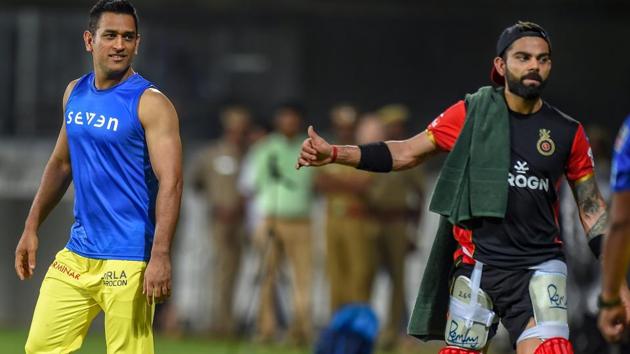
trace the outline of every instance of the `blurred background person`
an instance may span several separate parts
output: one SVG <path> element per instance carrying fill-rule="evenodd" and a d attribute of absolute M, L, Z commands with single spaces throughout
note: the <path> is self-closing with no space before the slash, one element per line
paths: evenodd
<path fill-rule="evenodd" d="M 372 178 L 369 173 L 341 165 L 330 165 L 317 171 L 315 182 L 318 191 L 322 193 L 325 203 L 326 270 L 330 289 L 330 303 L 331 315 L 344 305 L 357 302 L 369 303 L 376 265 L 375 261 L 374 226 L 370 221 L 365 195 L 370 186 Z M 358 112 L 356 108 L 345 103 L 332 107 L 330 117 L 334 136 L 343 144 L 355 144 L 358 139 L 370 138 L 365 134 L 373 132 L 365 128 L 369 124 L 379 124 L 373 116 L 370 121 L 362 120 L 360 131 L 357 131 Z"/>
<path fill-rule="evenodd" d="M 209 290 L 214 294 L 212 308 L 213 318 L 211 332 L 222 337 L 235 335 L 235 323 L 233 304 L 235 286 L 239 273 L 244 237 L 244 200 L 237 188 L 237 182 L 241 171 L 242 161 L 248 147 L 248 139 L 251 115 L 246 107 L 239 105 L 231 105 L 224 108 L 219 115 L 223 131 L 221 136 L 202 150 L 193 166 L 192 178 L 194 187 L 199 191 L 203 191 L 209 204 L 209 229 L 213 243 L 212 286 Z"/>
<path fill-rule="evenodd" d="M 312 171 L 303 172 L 294 170 L 294 154 L 298 152 L 305 137 L 301 132 L 304 110 L 299 103 L 284 103 L 275 108 L 273 117 L 276 130 L 253 147 L 251 159 L 254 190 L 257 207 L 264 217 L 256 232 L 255 242 L 262 256 L 260 287 L 260 300 L 256 332 L 256 339 L 260 342 L 271 342 L 277 339 L 279 323 L 277 296 L 277 284 L 283 261 L 287 261 L 291 283 L 292 309 L 287 341 L 297 345 L 305 345 L 310 342 L 312 335 L 311 310 L 312 263 L 313 253 L 310 218 L 311 208 L 313 200 Z"/>
<path fill-rule="evenodd" d="M 380 265 L 385 272 L 389 281 L 389 303 L 387 309 L 387 317 L 384 322 L 379 341 L 379 346 L 385 349 L 392 349 L 400 338 L 406 335 L 405 330 L 407 325 L 405 298 L 405 264 L 407 256 L 415 247 L 415 241 L 423 200 L 424 183 L 423 168 L 416 168 L 393 174 L 374 174 L 374 180 L 368 192 L 369 205 L 378 227 L 376 240 L 378 257 Z M 384 133 L 379 140 L 402 140 L 408 138 L 406 127 L 409 112 L 406 106 L 399 104 L 390 104 L 379 109 L 377 113 L 383 128 Z"/>
<path fill-rule="evenodd" d="M 238 177 L 237 185 L 240 195 L 245 199 L 245 228 L 248 236 L 252 236 L 255 232 L 256 227 L 261 223 L 264 217 L 262 212 L 255 201 L 256 193 L 255 185 L 256 181 L 255 171 L 253 161 L 255 153 L 258 149 L 254 147 L 263 141 L 272 129 L 268 123 L 264 122 L 254 121 L 251 125 L 247 137 L 247 145 L 250 147 L 241 162 L 241 172 Z"/>

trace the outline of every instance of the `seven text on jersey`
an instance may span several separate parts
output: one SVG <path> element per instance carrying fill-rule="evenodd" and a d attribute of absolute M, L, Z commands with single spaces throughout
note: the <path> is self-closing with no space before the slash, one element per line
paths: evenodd
<path fill-rule="evenodd" d="M 117 131 L 118 123 L 118 118 L 112 117 L 107 118 L 100 113 L 96 119 L 97 114 L 93 112 L 77 112 L 75 115 L 73 111 L 68 112 L 66 124 L 85 125 L 92 126 L 98 128 L 106 127 L 107 130 Z M 104 125 L 107 121 L 107 126 Z"/>

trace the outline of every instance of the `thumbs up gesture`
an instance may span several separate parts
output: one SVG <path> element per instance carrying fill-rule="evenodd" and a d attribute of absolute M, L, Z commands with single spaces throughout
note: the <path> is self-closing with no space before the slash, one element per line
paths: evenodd
<path fill-rule="evenodd" d="M 317 134 L 312 126 L 308 126 L 308 138 L 303 142 L 302 146 L 296 167 L 297 170 L 303 166 L 321 166 L 333 162 L 332 154 L 333 148 L 329 143 Z"/>

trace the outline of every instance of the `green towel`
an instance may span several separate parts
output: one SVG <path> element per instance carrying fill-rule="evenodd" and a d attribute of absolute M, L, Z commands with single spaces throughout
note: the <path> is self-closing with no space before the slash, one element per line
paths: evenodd
<path fill-rule="evenodd" d="M 476 93 L 467 95 L 465 100 L 467 110 L 465 123 L 455 144 L 444 164 L 431 201 L 430 210 L 442 215 L 408 327 L 409 334 L 423 340 L 443 340 L 449 301 L 449 289 L 450 275 L 453 264 L 453 254 L 457 246 L 452 234 L 452 225 L 468 228 L 479 218 L 488 217 L 503 218 L 506 210 L 508 190 L 507 178 L 510 160 L 509 116 L 503 95 L 503 88 L 482 87 Z"/>
<path fill-rule="evenodd" d="M 467 222 L 479 217 L 492 217 L 503 218 L 507 204 L 507 178 L 510 160 L 509 139 L 509 118 L 506 104 L 503 97 L 502 88 L 483 87 L 475 93 L 466 97 L 467 116 L 464 126 L 452 150 L 449 154 L 441 171 L 430 206 L 430 210 L 446 217 L 452 224 L 465 226 Z"/>
<path fill-rule="evenodd" d="M 450 270 L 452 263 L 453 253 L 457 246 L 457 242 L 452 235 L 452 225 L 445 217 L 441 217 L 439 227 L 430 254 L 413 310 L 408 327 L 408 334 L 425 341 L 432 340 L 443 340 L 446 323 L 446 315 L 449 304 L 449 292 Z M 430 267 L 434 271 L 429 271 Z M 440 267 L 445 271 L 439 270 Z"/>

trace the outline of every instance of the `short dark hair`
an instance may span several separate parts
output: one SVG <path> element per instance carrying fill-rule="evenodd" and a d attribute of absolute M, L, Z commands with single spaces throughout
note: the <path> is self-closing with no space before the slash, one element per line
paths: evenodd
<path fill-rule="evenodd" d="M 88 29 L 92 34 L 96 33 L 99 21 L 103 13 L 108 12 L 119 14 L 126 14 L 131 15 L 134 19 L 136 28 L 136 32 L 138 32 L 138 18 L 135 7 L 127 0 L 100 0 L 90 9 L 89 16 Z"/>

